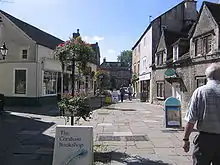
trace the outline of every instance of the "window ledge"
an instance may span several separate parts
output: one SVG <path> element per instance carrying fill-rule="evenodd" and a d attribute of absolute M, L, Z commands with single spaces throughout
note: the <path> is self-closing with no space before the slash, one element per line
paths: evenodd
<path fill-rule="evenodd" d="M 165 100 L 165 98 L 163 97 L 157 97 L 158 100 Z"/>

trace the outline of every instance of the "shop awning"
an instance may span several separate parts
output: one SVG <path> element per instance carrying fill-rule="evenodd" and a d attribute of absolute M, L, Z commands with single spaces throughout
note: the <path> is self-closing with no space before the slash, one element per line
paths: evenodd
<path fill-rule="evenodd" d="M 164 74 L 166 77 L 176 77 L 177 75 L 175 70 L 173 69 L 167 69 Z"/>
<path fill-rule="evenodd" d="M 176 70 L 172 69 L 167 69 L 164 74 L 165 76 L 165 80 L 171 83 L 174 82 L 180 82 L 181 80 L 181 79 L 176 72 Z"/>

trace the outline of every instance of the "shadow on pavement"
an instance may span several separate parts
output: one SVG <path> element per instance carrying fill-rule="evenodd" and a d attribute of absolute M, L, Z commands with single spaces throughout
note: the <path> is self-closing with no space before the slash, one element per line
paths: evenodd
<path fill-rule="evenodd" d="M 122 163 L 128 165 L 169 165 L 168 163 L 164 163 L 161 161 L 155 161 L 148 159 L 137 156 L 131 156 L 125 153 L 117 152 L 113 151 L 111 152 L 104 152 L 106 153 L 96 152 L 94 154 L 94 161 L 96 162 L 100 162 L 105 164 L 106 163 L 111 163 L 109 162 L 114 161 Z"/>
<path fill-rule="evenodd" d="M 22 113 L 27 113 L 39 115 L 54 116 L 52 117 L 59 116 L 60 116 L 60 113 L 57 105 L 53 104 L 55 105 L 51 105 L 39 106 L 33 107 L 17 106 L 13 106 L 11 107 L 7 106 L 4 108 L 6 112 L 7 111 Z"/>
<path fill-rule="evenodd" d="M 12 164 L 21 165 L 52 165 L 52 154 L 54 142 L 54 138 L 43 134 L 43 132 L 55 124 L 52 122 L 48 123 L 28 118 L 12 115 L 6 112 L 0 115 L 0 155 L 1 165 L 14 165 Z"/>

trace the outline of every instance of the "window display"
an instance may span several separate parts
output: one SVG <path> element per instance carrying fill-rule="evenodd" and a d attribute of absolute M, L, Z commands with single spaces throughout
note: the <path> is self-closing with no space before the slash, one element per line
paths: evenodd
<path fill-rule="evenodd" d="M 57 72 L 44 71 L 43 82 L 43 95 L 57 94 Z"/>

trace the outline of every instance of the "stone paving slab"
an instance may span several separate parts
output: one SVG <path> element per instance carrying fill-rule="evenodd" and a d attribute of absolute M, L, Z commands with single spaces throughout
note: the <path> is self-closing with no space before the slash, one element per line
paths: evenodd
<path fill-rule="evenodd" d="M 177 129 L 168 129 L 164 128 L 164 112 L 162 107 L 140 102 L 134 100 L 131 102 L 126 102 L 112 105 L 107 109 L 105 108 L 94 111 L 92 118 L 88 123 L 82 120 L 78 121 L 80 125 L 94 126 L 94 145 L 102 147 L 96 153 L 101 154 L 102 158 L 99 162 L 99 164 L 112 165 L 130 164 L 141 165 L 165 165 L 169 164 L 180 165 L 187 165 L 192 164 L 191 156 L 192 150 L 188 153 L 185 153 L 182 148 L 183 130 Z M 28 118 L 37 122 L 42 122 L 50 124 L 55 123 L 48 129 L 44 130 L 38 129 L 26 124 L 25 129 L 23 128 L 16 134 L 17 138 L 24 145 L 14 151 L 13 159 L 9 160 L 6 164 L 13 164 L 20 161 L 19 165 L 30 164 L 34 165 L 40 162 L 45 162 L 41 165 L 51 165 L 52 161 L 53 147 L 53 139 L 55 136 L 55 129 L 57 124 L 70 124 L 69 122 L 65 122 L 64 118 L 51 116 L 32 114 L 12 112 L 12 115 L 15 115 Z M 108 136 L 112 138 L 120 138 L 120 141 L 114 141 L 110 140 L 100 141 L 100 136 Z M 191 142 L 196 133 L 195 131 L 190 138 Z M 9 119 L 7 122 L 13 124 L 13 120 Z M 143 136 L 145 136 L 147 140 L 142 140 Z M 39 136 L 37 131 L 42 131 Z M 2 151 L 7 149 L 2 147 Z M 28 156 L 28 159 L 24 159 Z M 2 158 L 1 153 L 0 158 Z"/>
<path fill-rule="evenodd" d="M 114 160 L 117 159 L 113 157 L 111 162 L 106 162 L 105 164 L 117 165 L 126 164 L 131 164 L 156 165 L 163 165 L 167 164 L 180 165 L 187 165 L 192 164 L 191 156 L 192 152 L 186 153 L 183 151 L 182 147 L 183 129 L 168 129 L 164 127 L 164 112 L 163 107 L 149 104 L 145 103 L 141 103 L 137 101 L 127 102 L 112 105 L 107 109 L 99 109 L 93 113 L 93 118 L 96 118 L 96 120 L 98 127 L 94 128 L 95 144 L 99 142 L 97 137 L 101 135 L 108 135 L 116 138 L 119 137 L 125 137 L 121 139 L 125 141 L 105 141 L 100 144 L 106 146 L 109 150 L 113 150 L 119 152 L 118 155 L 122 154 L 121 155 L 122 158 L 119 160 Z M 139 141 L 136 139 L 131 139 L 131 136 L 136 136 L 139 135 L 141 136 L 146 135 L 149 141 Z M 192 140 L 195 134 L 194 132 L 190 139 Z M 126 154 L 126 157 L 124 161 L 121 160 Z M 80 125 L 81 124 L 85 125 L 84 121 L 81 121 Z M 98 128 L 103 125 L 103 130 Z M 90 122 L 87 122 L 87 125 L 90 125 Z M 130 138 L 130 140 L 128 141 L 125 140 Z M 183 127 L 185 123 L 183 120 Z M 132 109 L 132 112 L 128 111 Z M 105 124 L 110 123 L 112 124 Z"/>

